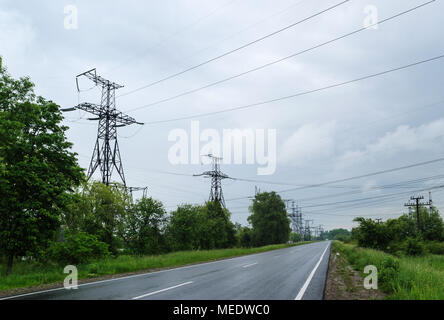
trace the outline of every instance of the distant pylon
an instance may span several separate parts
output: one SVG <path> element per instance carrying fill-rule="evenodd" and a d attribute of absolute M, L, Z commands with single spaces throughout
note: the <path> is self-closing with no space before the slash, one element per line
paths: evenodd
<path fill-rule="evenodd" d="M 211 178 L 211 188 L 209 197 L 209 201 L 218 201 L 225 209 L 225 203 L 222 189 L 222 185 L 221 181 L 224 179 L 231 178 L 225 174 L 220 171 L 220 160 L 223 158 L 213 156 L 212 153 L 204 156 L 206 156 L 212 159 L 212 170 L 204 172 L 201 174 L 196 174 L 193 176 L 205 176 Z"/>

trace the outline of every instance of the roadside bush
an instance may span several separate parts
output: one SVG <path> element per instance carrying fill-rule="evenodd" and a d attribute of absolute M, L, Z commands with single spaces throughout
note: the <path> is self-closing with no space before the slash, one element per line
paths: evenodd
<path fill-rule="evenodd" d="M 435 241 L 433 242 L 429 242 L 425 243 L 425 247 L 428 252 L 432 254 L 443 255 L 444 255 L 444 242 L 439 242 Z"/>
<path fill-rule="evenodd" d="M 60 264 L 75 264 L 86 263 L 94 259 L 103 258 L 109 256 L 108 246 L 106 243 L 99 241 L 97 237 L 84 232 L 79 232 L 79 233 L 67 235 L 64 242 L 53 242 L 48 249 L 48 258 L 51 260 Z"/>
<path fill-rule="evenodd" d="M 335 239 L 336 240 L 347 243 L 351 240 L 351 236 L 350 235 L 340 234 L 336 236 Z"/>
<path fill-rule="evenodd" d="M 389 256 L 384 259 L 378 269 L 379 271 L 379 275 L 378 279 L 380 284 L 381 289 L 386 292 L 393 292 L 395 288 L 395 284 L 397 283 L 397 279 L 399 272 L 400 266 L 399 261 L 394 258 Z"/>
<path fill-rule="evenodd" d="M 412 238 L 408 238 L 405 243 L 404 247 L 405 249 L 404 250 L 407 255 L 418 256 L 418 255 L 422 255 L 425 253 L 425 249 L 423 243 L 421 243 L 418 239 Z"/>

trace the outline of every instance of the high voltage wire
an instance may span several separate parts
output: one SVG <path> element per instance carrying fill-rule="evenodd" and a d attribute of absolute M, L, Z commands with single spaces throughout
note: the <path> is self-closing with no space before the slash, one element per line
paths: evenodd
<path fill-rule="evenodd" d="M 197 92 L 240 77 L 266 68 L 273 65 L 277 64 L 281 62 L 327 45 L 366 30 L 374 26 L 382 24 L 386 22 L 394 19 L 418 9 L 432 3 L 437 0 L 432 0 L 390 17 L 379 21 L 375 23 L 365 27 L 356 30 L 341 36 L 334 38 L 330 40 L 303 50 L 285 57 L 260 66 L 235 75 L 206 85 L 201 87 L 184 92 L 168 98 L 163 99 L 147 104 L 129 110 L 126 112 L 131 112 L 145 108 L 157 105 Z"/>
<path fill-rule="evenodd" d="M 266 39 L 291 28 L 323 14 L 352 0 L 346 0 L 341 2 L 319 12 L 308 17 L 291 24 L 285 27 L 268 34 L 241 46 L 231 50 L 213 58 L 209 59 L 194 66 L 188 68 L 184 70 L 158 80 L 130 91 L 119 96 L 120 97 L 128 95 L 155 85 L 183 74 L 192 70 L 196 69 L 209 63 L 231 54 L 241 50 L 247 47 Z"/>
<path fill-rule="evenodd" d="M 375 203 L 372 201 L 369 201 L 361 203 L 356 203 L 351 205 L 347 205 L 337 206 L 333 208 L 324 209 L 313 211 L 303 211 L 309 214 L 324 214 L 327 212 L 337 212 L 346 210 L 357 209 L 361 209 L 363 208 L 375 206 Z M 395 196 L 381 200 L 380 199 L 377 203 L 378 205 L 383 204 L 390 202 L 391 202 L 395 199 L 405 197 L 405 195 L 400 195 L 402 196 L 397 195 L 399 196 Z M 435 193 L 443 191 L 443 187 L 438 187 L 440 188 L 435 189 Z M 360 215 L 357 216 L 366 216 L 368 215 L 364 215 Z M 351 216 L 349 215 L 343 215 L 346 216 Z M 427 190 L 431 190 L 429 189 L 424 189 Z M 383 214 L 378 214 L 381 215 Z"/>
<path fill-rule="evenodd" d="M 327 195 L 308 198 L 302 199 L 298 199 L 298 201 L 302 201 L 300 202 L 306 201 L 336 197 L 346 195 L 350 195 L 364 193 L 368 192 L 381 190 L 391 188 L 398 188 L 403 186 L 401 185 L 405 185 L 419 182 L 423 182 L 431 180 L 441 179 L 444 178 L 444 174 L 440 174 L 442 175 L 438 175 L 430 177 L 412 180 L 400 182 L 395 184 L 386 185 L 380 186 L 376 186 L 372 187 L 367 190 L 363 190 L 352 192 L 348 192 L 332 194 Z M 412 187 L 407 187 L 410 188 L 414 188 Z"/>
<path fill-rule="evenodd" d="M 250 104 L 234 107 L 212 112 L 196 114 L 195 115 L 182 117 L 171 119 L 154 121 L 148 122 L 143 122 L 146 124 L 156 124 L 172 122 L 210 116 L 234 111 L 247 109 L 290 99 L 314 93 L 319 92 L 357 82 L 380 76 L 398 71 L 426 63 L 436 60 L 444 58 L 444 54 L 431 58 L 395 68 L 373 74 L 334 84 L 315 89 L 310 90 L 286 96 L 268 100 Z"/>
<path fill-rule="evenodd" d="M 209 13 L 205 15 L 198 18 L 198 19 L 174 32 L 169 35 L 162 40 L 159 41 L 155 44 L 150 47 L 142 53 L 137 56 L 133 56 L 113 68 L 108 70 L 109 71 L 118 69 L 134 59 L 138 59 L 140 56 L 144 55 L 151 50 L 164 44 L 170 39 L 174 38 L 180 34 L 185 32 L 189 29 L 200 23 L 202 21 L 213 15 L 221 9 L 231 5 L 232 4 L 238 0 L 232 0 L 216 8 Z"/>
<path fill-rule="evenodd" d="M 414 193 L 422 192 L 430 190 L 439 189 L 444 188 L 444 185 L 441 185 L 433 187 L 420 189 L 411 191 L 407 191 L 396 193 L 392 193 L 384 195 L 374 196 L 370 197 L 347 200 L 325 203 L 309 205 L 304 205 L 303 208 L 307 208 L 318 207 L 328 206 L 340 204 L 344 204 L 358 202 L 371 200 L 387 198 L 395 196 L 404 195 Z"/>
<path fill-rule="evenodd" d="M 399 171 L 412 168 L 431 164 L 444 161 L 444 157 L 431 160 L 400 167 L 384 170 L 374 172 L 362 175 L 355 176 L 347 178 L 334 180 L 321 183 L 304 186 L 278 191 L 275 192 L 281 193 L 300 190 L 304 189 L 318 187 L 338 183 L 350 181 L 377 175 Z M 249 196 L 245 197 L 241 197 L 229 199 L 226 199 L 226 201 L 245 199 L 249 198 Z"/>

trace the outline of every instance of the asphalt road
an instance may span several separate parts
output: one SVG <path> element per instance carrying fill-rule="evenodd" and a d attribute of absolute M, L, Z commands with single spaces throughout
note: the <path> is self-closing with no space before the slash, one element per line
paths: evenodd
<path fill-rule="evenodd" d="M 142 299 L 187 300 L 286 300 L 302 299 L 319 300 L 323 298 L 323 294 L 330 252 L 330 241 L 325 241 L 224 260 L 120 278 L 84 284 L 80 284 L 77 290 L 68 290 L 63 288 L 16 296 L 8 299 L 68 300 L 127 299 L 144 300 Z"/>

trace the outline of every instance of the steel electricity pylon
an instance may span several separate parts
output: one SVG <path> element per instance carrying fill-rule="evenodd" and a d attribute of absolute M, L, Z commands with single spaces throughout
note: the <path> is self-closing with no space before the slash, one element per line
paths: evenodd
<path fill-rule="evenodd" d="M 230 178 L 229 176 L 225 174 L 220 171 L 220 161 L 222 158 L 215 156 L 211 154 L 204 155 L 208 157 L 212 160 L 212 171 L 206 171 L 200 174 L 196 174 L 193 176 L 203 176 L 211 178 L 211 188 L 209 197 L 209 201 L 218 201 L 225 209 L 225 203 L 222 188 L 222 180 Z"/>
<path fill-rule="evenodd" d="M 78 75 L 76 78 L 77 89 L 80 93 L 78 78 L 85 77 L 94 82 L 96 86 L 101 86 L 102 90 L 100 105 L 86 102 L 78 105 L 73 108 L 61 110 L 64 111 L 72 111 L 77 109 L 85 111 L 94 115 L 94 118 L 88 118 L 88 120 L 98 120 L 98 130 L 96 142 L 87 175 L 89 180 L 98 167 L 101 173 L 101 182 L 106 185 L 110 185 L 114 168 L 116 170 L 124 186 L 126 187 L 125 177 L 119 147 L 117 140 L 117 128 L 133 124 L 138 124 L 143 125 L 143 123 L 138 122 L 133 118 L 124 114 L 116 109 L 115 96 L 115 90 L 124 87 L 111 81 L 97 75 L 95 68 Z"/>

